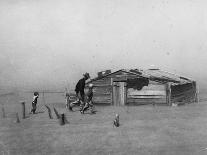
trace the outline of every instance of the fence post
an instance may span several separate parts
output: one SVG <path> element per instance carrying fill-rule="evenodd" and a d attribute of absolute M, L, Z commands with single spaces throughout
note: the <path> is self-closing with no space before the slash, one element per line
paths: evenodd
<path fill-rule="evenodd" d="M 58 112 L 55 108 L 54 106 L 54 111 L 56 115 L 56 118 L 59 119 L 60 117 L 59 113 Z"/>
<path fill-rule="evenodd" d="M 20 123 L 20 121 L 18 113 L 16 113 L 16 123 Z"/>
<path fill-rule="evenodd" d="M 49 106 L 45 105 L 46 109 L 47 107 L 49 118 L 52 119 L 53 119 L 51 112 L 51 110 Z"/>
<path fill-rule="evenodd" d="M 42 98 L 44 106 L 46 104 L 45 99 L 45 92 L 43 90 Z"/>
<path fill-rule="evenodd" d="M 26 117 L 26 113 L 25 110 L 26 112 L 25 107 L 25 102 L 21 102 L 22 106 L 22 118 L 25 119 Z"/>
<path fill-rule="evenodd" d="M 60 125 L 65 125 L 65 114 L 64 113 L 60 115 L 60 120 L 59 118 Z"/>
<path fill-rule="evenodd" d="M 171 106 L 172 105 L 171 98 L 171 84 L 169 83 L 167 84 L 166 85 L 166 101 L 167 105 Z"/>
<path fill-rule="evenodd" d="M 196 100 L 195 100 L 198 104 L 199 102 L 199 87 L 197 83 L 195 81 L 195 86 L 196 96 Z"/>
<path fill-rule="evenodd" d="M 3 118 L 7 118 L 6 117 L 4 106 L 4 103 L 2 106 L 2 114 Z"/>

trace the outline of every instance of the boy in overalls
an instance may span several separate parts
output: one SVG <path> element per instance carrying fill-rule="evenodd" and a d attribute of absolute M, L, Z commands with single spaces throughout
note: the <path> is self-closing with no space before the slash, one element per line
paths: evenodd
<path fill-rule="evenodd" d="M 86 103 L 82 111 L 80 112 L 83 113 L 84 113 L 84 111 L 88 110 L 90 107 L 91 113 L 94 113 L 93 108 L 93 104 L 92 100 L 93 96 L 93 84 L 89 84 L 89 89 L 86 96 Z"/>

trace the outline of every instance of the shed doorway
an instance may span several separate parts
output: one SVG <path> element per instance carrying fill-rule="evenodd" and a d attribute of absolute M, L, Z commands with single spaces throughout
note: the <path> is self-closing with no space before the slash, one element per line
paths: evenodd
<path fill-rule="evenodd" d="M 119 106 L 120 105 L 124 105 L 126 104 L 127 94 L 126 95 L 127 91 L 126 86 L 126 82 L 115 81 L 114 83 L 113 81 L 113 105 Z"/>

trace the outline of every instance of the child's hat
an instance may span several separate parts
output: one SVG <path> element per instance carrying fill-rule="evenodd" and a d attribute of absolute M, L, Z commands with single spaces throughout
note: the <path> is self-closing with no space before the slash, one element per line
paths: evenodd
<path fill-rule="evenodd" d="M 38 92 L 34 92 L 35 97 L 36 96 L 40 94 Z"/>

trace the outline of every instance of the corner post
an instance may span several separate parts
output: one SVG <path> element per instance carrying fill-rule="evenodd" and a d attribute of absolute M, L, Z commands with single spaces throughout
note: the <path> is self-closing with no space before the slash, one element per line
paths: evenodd
<path fill-rule="evenodd" d="M 26 113 L 25 110 L 26 112 L 25 107 L 25 102 L 23 101 L 21 102 L 22 106 L 22 118 L 25 119 L 26 117 Z"/>
<path fill-rule="evenodd" d="M 168 83 L 166 85 L 166 101 L 167 105 L 171 106 L 172 105 L 171 100 L 171 85 L 172 84 Z"/>

